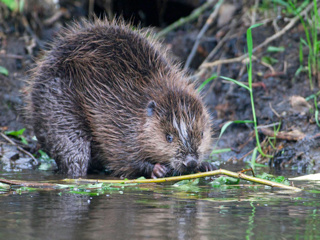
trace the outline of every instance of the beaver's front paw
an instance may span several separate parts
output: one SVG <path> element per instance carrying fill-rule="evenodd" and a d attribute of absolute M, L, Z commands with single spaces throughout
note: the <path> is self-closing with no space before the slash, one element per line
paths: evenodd
<path fill-rule="evenodd" d="M 199 171 L 202 172 L 206 172 L 216 170 L 218 169 L 211 163 L 207 162 L 202 162 L 200 166 L 199 167 Z"/>
<path fill-rule="evenodd" d="M 151 174 L 151 178 L 156 179 L 156 178 L 160 178 L 164 177 L 167 173 L 168 172 L 168 168 L 166 166 L 159 164 L 161 163 L 156 163 L 158 164 L 155 164 L 153 170 Z"/>

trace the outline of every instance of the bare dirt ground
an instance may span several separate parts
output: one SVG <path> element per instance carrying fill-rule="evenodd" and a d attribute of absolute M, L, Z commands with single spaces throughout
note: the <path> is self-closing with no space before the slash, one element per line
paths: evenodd
<path fill-rule="evenodd" d="M 285 7 L 272 4 L 267 5 L 256 1 L 225 1 L 202 36 L 187 70 L 192 78 L 200 84 L 213 74 L 229 77 L 246 83 L 248 78 L 245 55 L 246 51 L 246 29 L 256 23 L 264 23 L 253 30 L 253 47 L 257 47 L 253 58 L 253 75 L 254 99 L 259 126 L 271 126 L 259 128 L 259 136 L 264 152 L 275 157 L 271 159 L 258 157 L 257 162 L 267 164 L 276 169 L 293 169 L 298 172 L 318 172 L 320 167 L 319 128 L 316 123 L 314 99 L 304 100 L 319 91 L 317 79 L 313 77 L 313 89 L 311 89 L 307 72 L 303 70 L 298 76 L 296 73 L 300 66 L 308 66 L 308 48 L 303 46 L 303 63 L 300 63 L 299 54 L 300 38 L 305 39 L 305 32 L 300 20 Z M 28 139 L 29 145 L 22 144 L 19 140 L 11 138 L 17 145 L 36 155 L 38 148 L 35 141 L 31 140 L 33 133 L 24 117 L 23 108 L 23 100 L 25 81 L 28 77 L 28 70 L 33 66 L 35 59 L 41 57 L 41 51 L 61 27 L 87 14 L 86 5 L 81 5 L 82 1 L 65 1 L 59 6 L 40 4 L 38 0 L 26 6 L 23 13 L 13 12 L 0 2 L 0 65 L 8 70 L 8 76 L 0 74 L 0 125 L 2 135 L 4 131 L 28 128 L 24 135 Z M 203 92 L 205 100 L 214 118 L 215 138 L 219 136 L 220 128 L 228 121 L 253 119 L 250 98 L 247 90 L 221 78 L 217 78 L 205 86 Z M 219 162 L 237 162 L 251 159 L 250 153 L 256 145 L 252 124 L 232 124 L 218 142 L 217 148 L 231 148 L 232 151 L 213 156 L 213 160 Z M 193 20 L 185 23 L 161 37 L 171 50 L 174 57 L 184 65 L 187 60 L 201 30 L 212 13 L 214 3 Z M 33 161 L 0 135 L 0 156 L 2 170 L 36 167 Z M 306 4 L 302 12 L 306 18 L 311 16 Z M 169 23 L 161 22 L 160 18 L 156 33 Z M 275 39 L 260 47 L 257 46 L 271 37 Z M 281 51 L 270 51 L 269 47 L 282 47 Z M 275 140 L 274 126 L 280 128 Z M 141 21 L 144 27 L 151 23 Z M 234 59 L 228 63 L 222 62 L 228 59 Z"/>

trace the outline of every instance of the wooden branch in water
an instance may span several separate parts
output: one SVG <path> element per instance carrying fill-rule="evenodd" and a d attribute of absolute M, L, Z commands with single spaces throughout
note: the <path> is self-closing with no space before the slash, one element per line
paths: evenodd
<path fill-rule="evenodd" d="M 57 187 L 57 184 L 52 183 L 48 183 L 34 182 L 20 180 L 16 180 L 0 179 L 0 183 L 4 183 L 10 185 L 22 186 L 27 187 L 50 187 L 52 188 Z"/>
<path fill-rule="evenodd" d="M 169 182 L 194 179 L 213 176 L 216 175 L 225 175 L 230 176 L 236 178 L 242 179 L 261 184 L 269 186 L 274 187 L 296 191 L 301 191 L 301 189 L 295 187 L 282 184 L 254 177 L 249 176 L 242 173 L 237 173 L 222 169 L 212 171 L 193 174 L 180 176 L 171 177 L 154 179 L 144 179 L 122 180 L 108 180 L 86 179 L 67 179 L 61 180 L 67 183 L 78 183 L 76 184 L 83 183 L 120 183 L 158 183 Z"/>
<path fill-rule="evenodd" d="M 250 176 L 247 175 L 241 172 L 237 173 L 222 169 L 212 171 L 180 176 L 171 177 L 154 179 L 146 179 L 118 180 L 113 180 L 91 179 L 67 179 L 61 180 L 65 183 L 70 184 L 87 184 L 89 183 L 94 184 L 101 183 L 112 184 L 116 184 L 143 183 L 145 184 L 150 183 L 155 183 L 174 182 L 199 178 L 208 177 L 216 175 L 226 175 L 232 177 L 249 181 L 256 183 L 273 187 L 276 187 L 289 190 L 297 191 L 301 191 L 301 189 L 295 187 L 282 184 Z M 32 182 L 28 181 L 14 180 L 0 179 L 0 182 L 5 184 L 22 186 L 31 187 L 43 187 L 56 188 L 59 184 L 43 182 Z"/>

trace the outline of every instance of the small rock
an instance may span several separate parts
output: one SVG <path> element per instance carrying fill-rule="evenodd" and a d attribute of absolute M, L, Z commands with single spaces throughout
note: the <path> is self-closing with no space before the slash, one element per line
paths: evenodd
<path fill-rule="evenodd" d="M 312 108 L 310 104 L 304 98 L 300 96 L 292 96 L 290 99 L 290 103 L 292 107 L 292 108 L 295 112 L 299 112 L 300 114 L 304 114 L 308 113 L 311 108 Z"/>
<path fill-rule="evenodd" d="M 230 22 L 234 16 L 234 14 L 237 8 L 235 4 L 223 4 L 220 8 L 219 12 L 218 23 L 217 22 L 218 28 Z"/>

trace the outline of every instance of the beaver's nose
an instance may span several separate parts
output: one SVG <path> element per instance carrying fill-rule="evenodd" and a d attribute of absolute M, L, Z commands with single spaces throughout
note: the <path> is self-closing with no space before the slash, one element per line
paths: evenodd
<path fill-rule="evenodd" d="M 184 164 L 189 170 L 192 170 L 196 168 L 198 164 L 197 159 L 194 155 L 190 154 L 189 153 L 186 157 Z"/>

